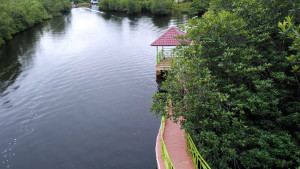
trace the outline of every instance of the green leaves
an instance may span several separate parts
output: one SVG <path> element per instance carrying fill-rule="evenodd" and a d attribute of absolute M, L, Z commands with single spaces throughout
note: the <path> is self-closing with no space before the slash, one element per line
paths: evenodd
<path fill-rule="evenodd" d="M 274 0 L 270 1 L 252 0 L 234 0 L 230 1 L 220 0 L 211 0 L 210 12 L 206 12 L 202 17 L 189 20 L 183 29 L 188 33 L 188 38 L 192 40 L 191 45 L 176 52 L 181 56 L 173 65 L 162 87 L 169 92 L 163 95 L 159 94 L 163 98 L 155 97 L 162 101 L 153 105 L 159 107 L 165 98 L 171 99 L 174 107 L 173 117 L 183 116 L 182 126 L 191 134 L 201 154 L 212 168 L 294 168 L 300 166 L 299 146 L 300 138 L 300 116 L 299 47 L 299 26 L 293 22 L 293 17 L 286 18 L 283 22 L 285 16 L 296 16 L 299 10 L 294 1 L 288 1 Z"/>
<path fill-rule="evenodd" d="M 5 0 L 0 3 L 0 46 L 4 43 L 4 39 L 5 40 L 11 39 L 14 34 L 27 28 L 32 26 L 37 23 L 56 15 L 60 15 L 62 12 L 70 9 L 70 0 L 54 0 L 50 1 L 44 0 L 13 0 L 9 1 Z"/>
<path fill-rule="evenodd" d="M 100 1 L 100 8 L 104 10 L 113 11 L 117 11 L 126 12 L 131 15 L 132 15 L 136 14 L 141 13 L 141 4 L 143 4 L 143 3 L 137 0 L 102 0 L 104 1 Z"/>
<path fill-rule="evenodd" d="M 192 4 L 191 5 L 191 10 L 190 8 L 191 12 L 190 13 L 194 15 L 199 15 L 199 16 L 203 14 L 208 10 L 209 4 L 209 0 L 193 0 Z"/>
<path fill-rule="evenodd" d="M 291 64 L 292 65 L 292 69 L 291 72 L 299 73 L 300 71 L 299 66 L 300 68 L 300 25 L 296 26 L 294 22 L 293 21 L 293 17 L 287 16 L 283 22 L 278 22 L 278 27 L 281 28 L 281 32 L 280 33 L 284 35 L 293 40 L 293 42 L 291 46 L 289 47 L 291 51 L 296 51 L 296 54 L 292 54 L 286 58 Z"/>
<path fill-rule="evenodd" d="M 139 5 L 137 0 L 128 0 L 127 7 L 127 13 L 130 14 L 136 14 L 141 12 L 141 7 Z"/>
<path fill-rule="evenodd" d="M 172 1 L 168 0 L 153 0 L 151 4 L 151 12 L 155 15 L 165 15 L 170 14 L 172 7 Z"/>

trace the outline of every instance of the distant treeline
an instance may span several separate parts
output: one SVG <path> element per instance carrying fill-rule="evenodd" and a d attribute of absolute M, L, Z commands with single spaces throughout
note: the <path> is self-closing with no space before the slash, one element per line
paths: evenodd
<path fill-rule="evenodd" d="M 151 13 L 155 15 L 167 15 L 173 13 L 187 13 L 191 15 L 199 15 L 199 16 L 203 14 L 208 10 L 209 4 L 209 0 L 185 0 L 178 2 L 173 1 L 175 0 L 101 0 L 98 4 L 100 10 L 126 13 L 130 15 L 132 15 L 142 13 Z M 88 0 L 74 0 L 72 1 L 80 7 L 82 6 L 86 7 L 89 6 L 87 3 L 91 2 Z"/>
<path fill-rule="evenodd" d="M 52 18 L 54 16 L 59 16 L 62 12 L 70 10 L 71 6 L 70 4 L 70 0 L 0 0 L 0 47 L 6 40 L 11 39 L 13 35 L 34 25 L 35 24 L 40 22 L 46 19 Z"/>
<path fill-rule="evenodd" d="M 99 4 L 100 9 L 104 10 L 125 12 L 129 14 L 135 14 L 143 12 L 150 11 L 154 14 L 169 14 L 171 11 L 172 5 L 172 1 L 170 0 L 101 0 Z"/>
<path fill-rule="evenodd" d="M 204 13 L 207 9 L 209 4 L 207 0 L 184 0 L 183 2 L 177 3 L 172 0 L 101 0 L 99 4 L 100 9 L 102 10 L 115 11 L 122 12 L 130 14 L 135 14 L 143 12 L 149 12 L 155 15 L 167 15 L 173 12 L 184 12 L 189 13 L 193 15 L 200 14 Z"/>

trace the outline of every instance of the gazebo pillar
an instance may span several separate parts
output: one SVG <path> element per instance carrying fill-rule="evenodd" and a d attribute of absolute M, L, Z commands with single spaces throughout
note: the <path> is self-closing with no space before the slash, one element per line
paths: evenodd
<path fill-rule="evenodd" d="M 158 54 L 159 54 L 158 50 L 158 46 L 156 46 L 157 52 L 156 59 L 156 63 L 157 65 L 159 61 L 158 58 Z"/>

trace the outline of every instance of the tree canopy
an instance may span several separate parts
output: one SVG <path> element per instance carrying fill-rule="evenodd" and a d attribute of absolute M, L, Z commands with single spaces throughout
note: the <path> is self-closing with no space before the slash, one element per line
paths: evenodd
<path fill-rule="evenodd" d="M 70 9 L 70 0 L 0 0 L 0 46 L 3 44 L 5 40 L 11 39 L 14 34 L 27 28 L 33 26 L 33 25 L 51 17 L 61 15 L 61 13 Z"/>
<path fill-rule="evenodd" d="M 159 15 L 167 15 L 171 13 L 172 5 L 172 1 L 168 0 L 104 0 L 100 1 L 99 6 L 102 10 L 115 11 L 119 11 L 126 12 L 129 14 L 137 14 L 143 12 L 141 11 L 147 12 L 151 12 L 152 14 Z"/>
<path fill-rule="evenodd" d="M 295 0 L 290 1 L 274 0 L 270 1 L 252 0 L 211 0 L 209 10 L 200 18 L 192 18 L 182 29 L 188 33 L 188 38 L 193 42 L 187 47 L 178 47 L 177 54 L 181 56 L 174 62 L 162 86 L 169 93 L 159 93 L 154 95 L 153 104 L 151 108 L 157 115 L 167 115 L 164 109 L 169 98 L 172 102 L 174 120 L 177 121 L 179 116 L 183 116 L 182 127 L 191 135 L 201 154 L 212 168 L 295 168 L 300 166 L 300 111 L 299 36 L 300 2 Z"/>

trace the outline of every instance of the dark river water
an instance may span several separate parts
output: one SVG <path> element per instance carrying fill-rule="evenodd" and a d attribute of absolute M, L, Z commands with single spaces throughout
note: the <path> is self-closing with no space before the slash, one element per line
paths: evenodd
<path fill-rule="evenodd" d="M 129 17 L 102 13 L 82 8 L 72 10 L 69 14 L 50 20 L 18 34 L 0 49 L 0 168 L 29 169 L 106 169 L 156 169 L 155 144 L 156 138 L 160 124 L 160 119 L 154 116 L 149 110 L 153 94 L 157 91 L 155 72 L 155 61 L 156 48 L 149 45 L 170 27 L 184 24 L 188 17 L 179 16 L 156 18 L 148 16 Z"/>

